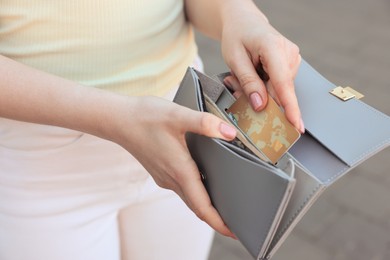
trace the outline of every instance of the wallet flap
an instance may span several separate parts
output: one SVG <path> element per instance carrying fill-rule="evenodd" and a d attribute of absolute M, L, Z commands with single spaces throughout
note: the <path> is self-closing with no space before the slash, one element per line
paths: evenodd
<path fill-rule="evenodd" d="M 325 147 L 316 139 L 312 137 L 309 133 L 305 133 L 292 147 L 289 152 L 297 161 L 297 163 L 301 164 L 305 169 L 308 172 L 321 183 L 327 185 L 331 184 L 350 170 L 353 168 L 347 165 Z"/>
<path fill-rule="evenodd" d="M 197 111 L 202 111 L 204 102 L 198 98 L 202 95 L 199 94 L 201 90 L 199 87 L 199 78 L 195 72 L 192 68 L 188 68 L 182 80 L 179 88 L 174 98 L 173 102 Z"/>
<path fill-rule="evenodd" d="M 324 146 L 350 167 L 355 166 L 390 144 L 390 118 L 386 115 L 369 106 L 361 101 L 356 99 L 352 99 L 347 101 L 343 101 L 329 93 L 336 86 L 327 80 L 310 66 L 307 62 L 303 60 L 295 80 L 295 84 L 296 92 L 306 129 L 315 138 Z"/>

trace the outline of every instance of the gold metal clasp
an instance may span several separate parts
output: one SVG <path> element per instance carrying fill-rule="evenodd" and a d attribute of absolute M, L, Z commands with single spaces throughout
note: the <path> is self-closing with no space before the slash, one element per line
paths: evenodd
<path fill-rule="evenodd" d="M 337 86 L 339 87 L 337 87 L 330 91 L 331 94 L 344 101 L 347 101 L 353 98 L 360 99 L 364 97 L 364 95 L 362 94 L 350 87 L 349 86 L 345 87 Z"/>

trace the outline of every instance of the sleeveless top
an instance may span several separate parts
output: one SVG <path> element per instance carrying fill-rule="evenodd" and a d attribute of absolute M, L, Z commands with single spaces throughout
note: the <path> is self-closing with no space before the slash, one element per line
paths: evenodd
<path fill-rule="evenodd" d="M 101 88 L 128 95 L 153 95 L 162 96 L 179 83 L 187 67 L 195 59 L 197 50 L 192 29 L 184 16 L 184 0 L 32 0 L 1 0 L 0 5 L 0 54 L 33 67 L 80 83 L 84 85 Z"/>

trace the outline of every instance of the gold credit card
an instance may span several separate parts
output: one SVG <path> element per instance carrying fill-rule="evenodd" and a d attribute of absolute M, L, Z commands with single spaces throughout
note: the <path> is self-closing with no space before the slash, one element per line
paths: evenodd
<path fill-rule="evenodd" d="M 268 159 L 271 163 L 276 164 L 278 161 L 300 137 L 299 131 L 289 122 L 280 108 L 271 96 L 268 96 L 268 102 L 266 108 L 259 112 L 255 112 L 250 105 L 245 95 L 241 95 L 226 112 L 232 116 L 233 116 L 233 121 L 249 141 L 259 151 L 252 151 L 256 153 L 260 151 L 262 155 Z"/>

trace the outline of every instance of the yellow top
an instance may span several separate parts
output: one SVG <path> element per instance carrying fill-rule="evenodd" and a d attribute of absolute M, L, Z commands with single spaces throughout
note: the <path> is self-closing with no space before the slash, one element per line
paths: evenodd
<path fill-rule="evenodd" d="M 189 24 L 185 20 L 183 0 L 25 0 L 0 0 L 0 53 L 15 60 L 50 73 L 79 82 L 85 85 L 109 90 L 128 95 L 164 95 L 173 87 L 179 83 L 187 67 L 195 58 L 197 51 L 192 30 Z"/>

